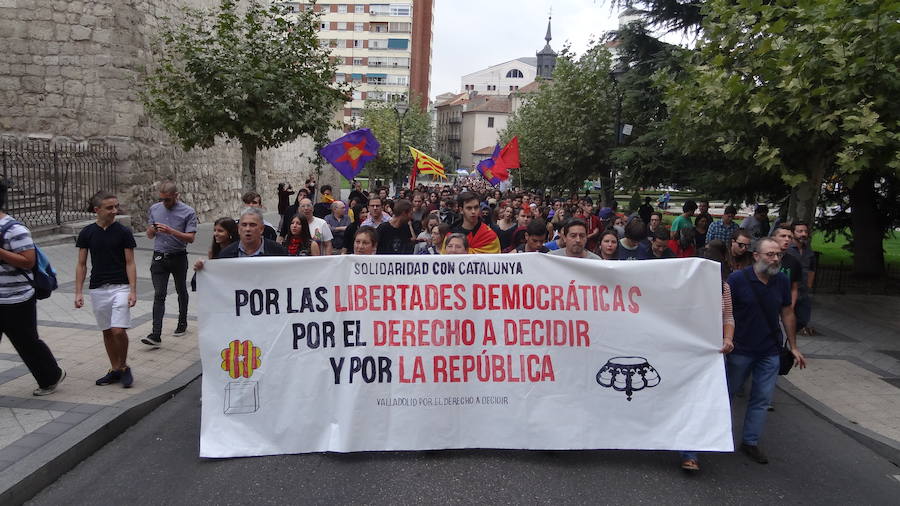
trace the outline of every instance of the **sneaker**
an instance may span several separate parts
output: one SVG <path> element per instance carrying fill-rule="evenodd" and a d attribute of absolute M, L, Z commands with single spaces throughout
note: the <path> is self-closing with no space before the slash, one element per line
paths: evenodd
<path fill-rule="evenodd" d="M 178 337 L 182 336 L 186 334 L 187 327 L 187 323 L 183 323 L 179 323 L 176 328 L 173 334 L 173 336 Z"/>
<path fill-rule="evenodd" d="M 748 456 L 755 461 L 760 464 L 767 464 L 768 460 L 767 456 L 755 445 L 750 445 L 745 443 L 741 443 L 740 450 Z"/>
<path fill-rule="evenodd" d="M 33 396 L 43 396 L 48 395 L 54 393 L 57 388 L 62 382 L 66 377 L 66 373 L 65 369 L 61 369 L 61 373 L 60 377 L 56 383 L 45 388 L 38 388 L 33 391 Z"/>
<path fill-rule="evenodd" d="M 155 348 L 159 348 L 161 344 L 161 338 L 159 334 L 155 334 L 151 333 L 146 337 L 141 339 L 142 343 Z"/>
<path fill-rule="evenodd" d="M 98 386 L 102 386 L 111 384 L 119 382 L 121 379 L 121 372 L 117 370 L 110 369 L 106 375 L 96 380 L 95 383 Z"/>
<path fill-rule="evenodd" d="M 699 462 L 695 459 L 685 459 L 681 464 L 681 469 L 690 472 L 696 472 L 700 471 Z"/>
<path fill-rule="evenodd" d="M 133 376 L 130 367 L 126 366 L 123 370 L 119 371 L 121 376 L 121 383 L 123 388 L 131 388 L 133 383 Z"/>

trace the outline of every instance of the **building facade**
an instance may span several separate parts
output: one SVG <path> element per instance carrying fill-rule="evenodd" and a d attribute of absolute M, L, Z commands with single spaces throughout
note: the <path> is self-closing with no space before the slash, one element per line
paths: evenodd
<path fill-rule="evenodd" d="M 462 76 L 460 92 L 476 91 L 481 95 L 506 95 L 534 81 L 537 74 L 535 57 L 522 57 L 502 63 Z"/>
<path fill-rule="evenodd" d="M 351 100 L 344 105 L 343 117 L 345 124 L 353 124 L 361 114 L 367 100 L 384 101 L 409 101 L 411 96 L 418 97 L 418 107 L 425 109 L 429 92 L 432 46 L 433 0 L 408 0 L 396 2 L 361 0 L 343 0 L 339 3 L 311 3 L 306 0 L 282 3 L 295 12 L 311 7 L 321 15 L 318 35 L 321 44 L 330 48 L 337 65 L 336 81 L 353 83 L 354 89 Z"/>

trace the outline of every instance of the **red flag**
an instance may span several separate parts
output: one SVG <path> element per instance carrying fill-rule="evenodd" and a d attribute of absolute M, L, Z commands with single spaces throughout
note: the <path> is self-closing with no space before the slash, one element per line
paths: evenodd
<path fill-rule="evenodd" d="M 410 190 L 415 190 L 416 178 L 418 170 L 418 169 L 415 163 L 413 163 L 413 165 L 410 177 Z"/>
<path fill-rule="evenodd" d="M 517 136 L 514 136 L 506 146 L 501 151 L 498 158 L 505 169 L 509 169 L 520 168 L 519 148 Z"/>

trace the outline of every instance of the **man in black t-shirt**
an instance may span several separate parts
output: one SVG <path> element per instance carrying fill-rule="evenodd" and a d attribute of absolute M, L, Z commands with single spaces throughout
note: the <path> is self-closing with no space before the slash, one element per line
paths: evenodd
<path fill-rule="evenodd" d="M 107 192 L 100 192 L 92 198 L 92 205 L 98 220 L 81 231 L 76 242 L 79 252 L 76 268 L 75 295 L 74 307 L 81 308 L 84 304 L 82 290 L 87 271 L 86 266 L 87 257 L 90 252 L 92 266 L 89 285 L 92 306 L 98 325 L 102 331 L 111 366 L 106 375 L 95 381 L 96 385 L 106 385 L 120 382 L 124 388 L 130 388 L 133 383 L 132 371 L 127 363 L 128 338 L 126 329 L 130 328 L 130 308 L 136 304 L 136 271 L 134 259 L 134 249 L 136 245 L 132 232 L 115 220 L 119 205 L 117 197 Z"/>
<path fill-rule="evenodd" d="M 410 201 L 405 199 L 400 199 L 394 205 L 394 214 L 390 220 L 378 226 L 377 230 L 378 236 L 378 245 L 376 254 L 412 254 L 413 248 L 412 238 L 413 234 L 410 223 L 412 212 L 412 205 Z"/>
<path fill-rule="evenodd" d="M 791 305 L 792 311 L 796 304 L 798 297 L 800 283 L 802 279 L 802 266 L 796 258 L 785 253 L 793 242 L 793 234 L 790 224 L 784 223 L 777 227 L 772 236 L 778 243 L 781 249 L 781 270 L 788 278 L 790 282 Z"/>

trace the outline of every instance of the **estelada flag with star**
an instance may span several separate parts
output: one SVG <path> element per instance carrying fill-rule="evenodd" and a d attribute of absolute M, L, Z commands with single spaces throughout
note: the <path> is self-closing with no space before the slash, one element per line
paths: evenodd
<path fill-rule="evenodd" d="M 491 158 L 483 160 L 477 165 L 477 169 L 486 180 L 495 186 L 509 179 L 509 169 L 520 168 L 518 140 L 517 136 L 512 138 L 508 144 L 501 150 L 498 142 Z"/>
<path fill-rule="evenodd" d="M 349 182 L 363 170 L 366 163 L 377 156 L 380 144 L 369 129 L 363 128 L 351 132 L 339 138 L 322 148 L 319 153 L 341 173 Z"/>

